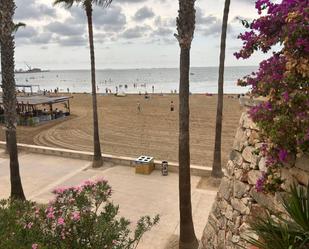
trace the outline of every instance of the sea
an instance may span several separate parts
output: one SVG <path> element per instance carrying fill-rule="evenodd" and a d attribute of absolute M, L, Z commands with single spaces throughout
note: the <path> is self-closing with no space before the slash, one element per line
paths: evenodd
<path fill-rule="evenodd" d="M 137 93 L 165 93 L 178 92 L 179 86 L 179 69 L 175 68 L 152 68 L 150 69 L 112 69 L 96 70 L 97 93 L 103 93 L 110 92 L 115 93 L 116 91 L 130 94 Z M 90 93 L 91 89 L 90 70 L 52 70 L 47 72 L 31 73 L 19 73 L 15 75 L 17 85 L 34 85 L 33 91 L 53 91 L 58 88 L 59 92 L 84 93 Z M 193 67 L 190 71 L 190 93 L 217 93 L 218 77 L 218 67 Z M 244 87 L 237 86 L 237 79 L 244 77 L 257 69 L 257 67 L 251 66 L 241 67 L 236 66 L 225 68 L 224 86 L 224 93 L 231 94 L 235 94 L 246 93 L 250 88 Z"/>

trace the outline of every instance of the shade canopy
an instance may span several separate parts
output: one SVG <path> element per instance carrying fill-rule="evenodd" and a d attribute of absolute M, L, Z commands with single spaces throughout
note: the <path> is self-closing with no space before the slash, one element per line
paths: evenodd
<path fill-rule="evenodd" d="M 71 97 L 67 96 L 59 97 L 51 97 L 45 96 L 39 95 L 41 96 L 36 95 L 38 96 L 17 96 L 17 102 L 20 106 L 22 104 L 35 105 L 52 104 L 64 102 L 68 101 Z M 1 95 L 0 100 L 0 104 L 3 104 L 3 98 Z"/>

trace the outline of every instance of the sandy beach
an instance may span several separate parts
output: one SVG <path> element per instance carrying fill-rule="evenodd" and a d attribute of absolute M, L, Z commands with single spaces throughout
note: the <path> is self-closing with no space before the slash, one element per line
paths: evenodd
<path fill-rule="evenodd" d="M 98 96 L 98 105 L 100 132 L 102 152 L 108 154 L 137 157 L 143 153 L 154 157 L 159 160 L 177 161 L 178 155 L 178 95 L 168 95 L 164 96 L 154 95 L 149 99 L 145 99 L 144 96 L 134 95 L 129 95 L 125 97 L 105 96 Z M 18 127 L 18 142 L 55 147 L 59 147 L 77 150 L 92 151 L 92 110 L 91 94 L 74 94 L 71 103 L 71 116 L 67 119 L 54 122 L 34 127 Z M 191 160 L 192 164 L 211 166 L 213 152 L 216 109 L 216 96 L 196 95 L 191 95 L 190 99 L 191 117 Z M 232 144 L 242 110 L 237 99 L 225 96 L 224 101 L 222 154 L 223 152 L 223 163 L 226 163 Z M 175 103 L 175 112 L 170 111 L 170 101 Z M 4 132 L 1 128 L 1 140 L 4 140 Z M 139 101 L 141 106 L 141 112 L 136 108 Z"/>

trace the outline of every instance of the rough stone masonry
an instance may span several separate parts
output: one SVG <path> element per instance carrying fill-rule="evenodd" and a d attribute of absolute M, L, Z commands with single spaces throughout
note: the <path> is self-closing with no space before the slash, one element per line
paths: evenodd
<path fill-rule="evenodd" d="M 232 150 L 230 154 L 230 158 L 224 170 L 225 174 L 222 180 L 214 203 L 202 236 L 199 249 L 231 249 L 244 247 L 245 248 L 250 248 L 243 239 L 244 236 L 252 236 L 256 238 L 256 235 L 249 231 L 248 221 L 258 215 L 262 214 L 266 208 L 275 211 L 284 211 L 280 201 L 281 197 L 284 192 L 280 192 L 273 194 L 267 194 L 255 191 L 255 184 L 266 168 L 266 159 L 255 154 L 254 151 L 259 148 L 262 144 L 259 137 L 259 130 L 255 123 L 251 120 L 245 111 L 240 118 L 239 128 L 237 130 Z M 309 156 L 304 154 L 301 158 L 297 158 L 295 162 L 283 168 L 281 172 L 281 176 L 285 181 L 282 187 L 286 191 L 291 183 L 296 183 L 302 186 L 306 186 L 309 181 Z"/>

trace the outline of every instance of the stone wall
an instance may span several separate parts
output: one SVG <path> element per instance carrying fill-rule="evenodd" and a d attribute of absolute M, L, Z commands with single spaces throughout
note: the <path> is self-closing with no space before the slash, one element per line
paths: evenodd
<path fill-rule="evenodd" d="M 264 211 L 265 207 L 274 210 L 283 210 L 280 200 L 283 192 L 272 195 L 255 191 L 255 185 L 257 180 L 266 168 L 265 158 L 256 155 L 255 150 L 259 148 L 262 144 L 259 138 L 258 128 L 253 121 L 249 118 L 245 111 L 240 118 L 239 127 L 236 134 L 232 150 L 230 154 L 230 158 L 224 170 L 225 174 L 222 180 L 214 203 L 202 236 L 200 245 L 200 249 L 225 249 L 240 248 L 240 246 L 248 246 L 242 239 L 245 235 L 256 236 L 253 234 L 249 234 L 248 225 L 248 220 Z M 309 181 L 309 157 L 306 155 L 294 161 L 293 165 L 288 165 L 281 171 L 281 176 L 285 181 L 282 187 L 285 191 L 292 182 L 305 186 Z"/>

